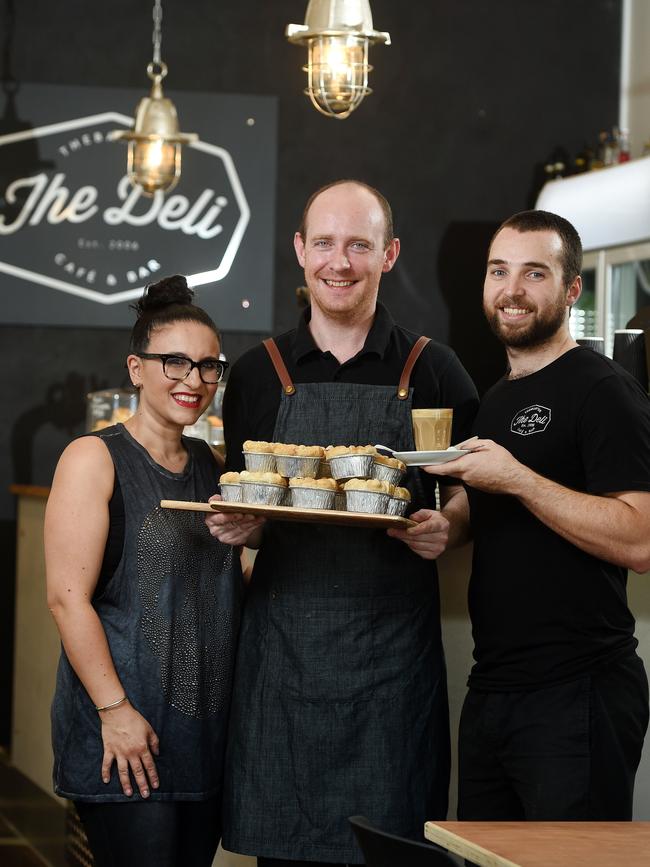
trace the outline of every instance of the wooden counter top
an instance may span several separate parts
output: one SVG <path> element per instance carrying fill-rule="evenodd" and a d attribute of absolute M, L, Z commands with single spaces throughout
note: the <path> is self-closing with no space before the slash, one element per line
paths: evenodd
<path fill-rule="evenodd" d="M 45 499 L 49 496 L 50 491 L 50 487 L 27 485 L 13 484 L 9 486 L 10 493 L 19 496 L 24 496 Z"/>
<path fill-rule="evenodd" d="M 619 864 L 628 867 L 646 867 L 650 862 L 650 822 L 468 822 L 449 821 L 445 822 L 426 822 L 425 837 L 482 867 L 612 867 Z"/>

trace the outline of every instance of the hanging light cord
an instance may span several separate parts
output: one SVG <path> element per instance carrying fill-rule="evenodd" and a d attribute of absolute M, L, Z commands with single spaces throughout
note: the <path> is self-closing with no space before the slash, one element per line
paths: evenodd
<path fill-rule="evenodd" d="M 152 35 L 153 51 L 153 64 L 159 68 L 162 66 L 161 53 L 161 46 L 162 32 L 161 28 L 162 20 L 162 5 L 161 0 L 155 0 L 152 16 L 153 18 L 153 31 Z"/>
<path fill-rule="evenodd" d="M 13 74 L 12 63 L 13 45 L 15 33 L 15 5 L 14 0 L 5 0 L 6 35 L 5 36 L 2 51 L 2 67 L 1 74 L 3 91 L 8 94 L 17 92 L 18 88 L 18 84 Z"/>
<path fill-rule="evenodd" d="M 155 0 L 152 14 L 153 22 L 152 42 L 153 46 L 153 57 L 152 62 L 148 64 L 147 72 L 149 76 L 154 82 L 159 84 L 167 74 L 167 65 L 161 60 L 162 20 L 162 0 Z"/>

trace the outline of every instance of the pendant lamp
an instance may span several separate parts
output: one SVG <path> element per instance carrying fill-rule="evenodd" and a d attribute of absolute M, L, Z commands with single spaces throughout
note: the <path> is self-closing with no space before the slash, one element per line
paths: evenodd
<path fill-rule="evenodd" d="M 369 0 L 309 0 L 304 24 L 289 24 L 286 29 L 286 36 L 293 44 L 306 45 L 308 49 L 307 65 L 303 69 L 307 73 L 308 83 L 305 93 L 319 112 L 327 116 L 345 119 L 359 106 L 364 97 L 372 92 L 368 84 L 368 74 L 372 69 L 368 62 L 368 49 L 370 44 L 379 43 L 390 44 L 390 34 L 374 30 Z"/>
<path fill-rule="evenodd" d="M 141 99 L 136 109 L 134 129 L 114 131 L 111 135 L 112 140 L 122 140 L 128 142 L 127 173 L 132 183 L 140 187 L 146 195 L 152 196 L 159 190 L 165 192 L 171 190 L 178 182 L 181 172 L 181 152 L 182 146 L 198 139 L 195 133 L 180 133 L 176 108 L 171 100 L 163 96 L 162 81 L 167 76 L 167 66 L 161 59 L 161 37 L 162 7 L 161 0 L 155 0 L 153 11 L 153 60 L 147 67 L 147 73 L 152 82 L 150 95 Z"/>

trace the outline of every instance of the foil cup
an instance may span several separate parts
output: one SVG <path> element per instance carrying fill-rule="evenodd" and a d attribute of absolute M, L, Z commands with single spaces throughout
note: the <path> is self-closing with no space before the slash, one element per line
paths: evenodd
<path fill-rule="evenodd" d="M 395 486 L 398 486 L 404 474 L 402 470 L 385 465 L 377 462 L 373 462 L 372 478 L 386 481 Z"/>
<path fill-rule="evenodd" d="M 321 459 L 319 463 L 318 473 L 317 478 L 331 478 L 332 476 L 331 470 L 329 464 L 325 459 Z"/>
<path fill-rule="evenodd" d="M 344 491 L 335 491 L 335 500 L 334 509 L 338 511 L 347 511 L 346 492 Z"/>
<path fill-rule="evenodd" d="M 276 471 L 286 478 L 298 477 L 309 478 L 316 478 L 320 463 L 320 457 L 315 457 L 288 455 L 283 455 L 275 454 L 276 466 Z"/>
<path fill-rule="evenodd" d="M 354 454 L 338 456 L 328 459 L 329 465 L 333 479 L 350 479 L 354 478 L 365 479 L 371 479 L 374 462 L 373 455 Z"/>
<path fill-rule="evenodd" d="M 250 472 L 276 472 L 276 461 L 274 453 L 261 453 L 249 452 L 243 451 L 246 469 Z"/>
<path fill-rule="evenodd" d="M 301 486 L 291 488 L 291 493 L 292 505 L 297 508 L 318 509 L 328 510 L 333 508 L 335 497 L 335 491 L 322 488 L 309 488 Z"/>
<path fill-rule="evenodd" d="M 242 494 L 241 485 L 232 483 L 222 483 L 220 487 L 222 497 L 225 502 L 242 502 Z"/>
<path fill-rule="evenodd" d="M 404 517 L 410 503 L 408 500 L 394 497 L 390 497 L 387 510 L 387 514 L 390 515 Z"/>
<path fill-rule="evenodd" d="M 287 490 L 286 486 L 257 482 L 253 482 L 241 481 L 242 497 L 242 503 L 257 505 L 271 505 L 276 506 L 283 505 L 284 498 Z"/>
<path fill-rule="evenodd" d="M 348 490 L 346 494 L 347 511 L 352 512 L 358 512 L 378 514 L 385 514 L 391 497 L 387 494 L 372 491 Z"/>

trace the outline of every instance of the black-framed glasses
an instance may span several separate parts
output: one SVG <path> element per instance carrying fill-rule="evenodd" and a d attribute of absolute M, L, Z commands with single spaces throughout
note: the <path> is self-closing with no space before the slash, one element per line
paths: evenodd
<path fill-rule="evenodd" d="M 198 369 L 201 380 L 206 384 L 215 384 L 221 381 L 228 366 L 228 361 L 209 358 L 198 361 L 180 355 L 153 353 L 135 353 L 138 357 L 147 360 L 161 360 L 164 375 L 169 379 L 180 381 L 185 380 L 194 368 Z"/>

